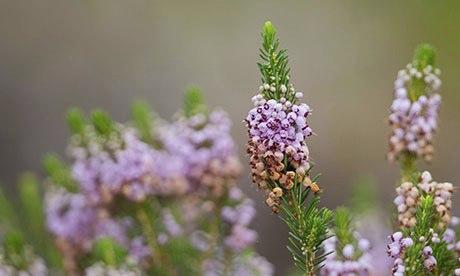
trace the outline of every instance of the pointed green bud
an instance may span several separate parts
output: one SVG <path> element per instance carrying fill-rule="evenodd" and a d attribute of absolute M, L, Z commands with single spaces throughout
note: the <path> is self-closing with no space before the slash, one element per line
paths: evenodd
<path fill-rule="evenodd" d="M 272 23 L 270 21 L 266 21 L 263 27 L 262 35 L 267 42 L 272 42 L 275 38 L 276 34 L 276 30 Z"/>
<path fill-rule="evenodd" d="M 64 187 L 67 191 L 72 192 L 78 192 L 78 186 L 75 182 L 72 177 L 71 172 L 67 165 L 62 162 L 57 155 L 53 154 L 47 154 L 43 159 L 42 163 L 45 171 L 48 176 L 53 183 L 54 184 Z"/>
<path fill-rule="evenodd" d="M 149 143 L 153 141 L 151 133 L 153 125 L 153 120 L 152 111 L 150 107 L 147 102 L 141 101 L 135 101 L 132 106 L 131 111 L 131 115 L 134 121 L 134 123 L 142 139 L 143 140 Z"/>
<path fill-rule="evenodd" d="M 186 117 L 190 117 L 197 114 L 201 113 L 205 113 L 207 112 L 207 108 L 202 94 L 200 89 L 197 87 L 192 86 L 186 90 L 184 98 L 184 112 Z"/>
<path fill-rule="evenodd" d="M 67 113 L 67 122 L 72 134 L 83 134 L 86 123 L 85 117 L 83 113 L 80 109 L 76 108 L 71 108 Z"/>
<path fill-rule="evenodd" d="M 352 223 L 352 217 L 350 212 L 347 208 L 343 207 L 338 207 L 335 212 L 334 225 L 335 223 L 334 231 L 340 243 L 344 245 L 348 244 L 353 242 Z"/>
<path fill-rule="evenodd" d="M 113 132 L 115 128 L 113 120 L 111 118 L 108 113 L 102 110 L 96 110 L 91 113 L 91 121 L 98 134 L 102 135 L 103 136 L 108 136 Z"/>
<path fill-rule="evenodd" d="M 11 254 L 21 254 L 24 250 L 25 243 L 23 237 L 20 233 L 21 232 L 13 231 L 5 234 L 3 242 L 6 253 L 7 252 Z"/>
<path fill-rule="evenodd" d="M 124 248 L 111 238 L 105 237 L 97 240 L 93 247 L 92 251 L 92 255 L 95 261 L 101 261 L 110 266 L 117 266 L 121 264 L 125 259 L 127 257 L 128 253 L 125 248 Z"/>
<path fill-rule="evenodd" d="M 27 262 L 25 246 L 25 242 L 23 237 L 21 233 L 17 231 L 13 231 L 5 234 L 3 240 L 3 246 L 4 250 L 5 258 L 8 264 L 12 265 L 15 269 L 24 269 L 28 267 Z"/>
<path fill-rule="evenodd" d="M 293 87 L 290 87 L 290 69 L 288 63 L 288 59 L 287 50 L 279 48 L 280 43 L 277 37 L 277 31 L 271 22 L 267 21 L 263 26 L 262 35 L 262 45 L 259 56 L 261 61 L 257 63 L 261 74 L 262 85 L 259 88 L 259 92 L 263 95 L 266 100 L 273 99 L 278 100 L 284 98 L 292 103 L 295 103 L 297 99 L 295 91 Z"/>
<path fill-rule="evenodd" d="M 416 49 L 414 53 L 414 56 L 413 61 L 414 65 L 418 70 L 422 70 L 429 65 L 434 66 L 435 64 L 436 53 L 436 49 L 431 45 L 426 43 L 422 44 L 420 44 Z"/>

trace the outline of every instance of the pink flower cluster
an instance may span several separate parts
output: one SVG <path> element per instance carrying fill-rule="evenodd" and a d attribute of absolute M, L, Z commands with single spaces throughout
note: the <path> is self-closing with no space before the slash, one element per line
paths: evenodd
<path fill-rule="evenodd" d="M 406 269 L 403 261 L 404 257 L 404 252 L 406 248 L 412 246 L 414 243 L 412 239 L 408 237 L 403 237 L 402 232 L 396 232 L 388 237 L 389 244 L 387 246 L 387 253 L 393 260 L 394 258 L 393 269 L 392 271 L 394 276 L 403 276 Z"/>
<path fill-rule="evenodd" d="M 189 182 L 190 186 L 190 192 L 198 193 L 206 197 L 221 197 L 226 193 L 228 188 L 234 185 L 236 178 L 240 175 L 241 169 L 241 165 L 236 154 L 234 142 L 230 134 L 231 122 L 228 117 L 227 113 L 221 110 L 215 110 L 207 114 L 197 114 L 191 117 L 180 116 L 173 124 L 160 127 L 158 133 L 165 149 L 168 153 L 180 159 L 184 163 L 183 173 Z"/>
<path fill-rule="evenodd" d="M 154 149 L 149 145 L 141 141 L 134 130 L 120 126 L 119 134 L 106 140 L 102 140 L 96 136 L 92 139 L 91 130 L 87 131 L 87 144 L 74 143 L 69 149 L 74 159 L 72 169 L 74 178 L 78 181 L 84 194 L 89 198 L 92 203 L 97 205 L 110 203 L 116 195 L 122 195 L 133 201 L 143 201 L 149 195 L 161 195 L 183 194 L 188 190 L 188 184 L 182 173 L 184 166 L 182 160 L 161 150 Z"/>
<path fill-rule="evenodd" d="M 357 244 L 347 244 L 343 246 L 342 252 L 337 252 L 337 249 L 339 241 L 335 236 L 325 240 L 324 247 L 325 252 L 331 252 L 326 258 L 325 263 L 320 274 L 326 276 L 353 275 L 357 275 L 364 276 L 372 274 L 372 257 L 370 253 L 371 246 L 369 240 L 362 238 L 358 233 L 354 233 L 357 240 Z"/>
<path fill-rule="evenodd" d="M 283 97 L 279 100 L 271 99 L 266 100 L 261 93 L 253 97 L 254 108 L 250 110 L 245 120 L 249 135 L 249 139 L 247 151 L 250 156 L 250 163 L 253 182 L 268 193 L 273 192 L 273 186 L 268 183 L 272 181 L 277 181 L 283 189 L 288 190 L 292 188 L 294 184 L 294 178 L 297 174 L 297 181 L 302 182 L 310 167 L 309 160 L 309 153 L 308 148 L 305 142 L 306 138 L 312 135 L 312 131 L 308 124 L 307 119 L 311 112 L 309 106 L 303 103 L 299 104 L 293 103 Z M 267 197 L 267 203 L 274 212 L 278 211 L 279 197 Z M 302 93 L 297 92 L 295 97 L 298 99 L 302 97 Z"/>
<path fill-rule="evenodd" d="M 431 161 L 434 150 L 432 144 L 435 131 L 436 133 L 438 122 L 438 115 L 441 98 L 437 92 L 440 88 L 441 82 L 439 78 L 439 70 L 428 66 L 421 71 L 409 64 L 406 69 L 400 71 L 395 82 L 395 98 L 391 106 L 391 113 L 389 117 L 389 121 L 392 128 L 392 132 L 390 136 L 389 143 L 390 148 L 388 154 L 388 158 L 391 162 L 396 159 L 403 153 L 410 153 L 424 158 L 425 160 Z M 417 96 L 414 98 L 409 95 L 411 93 L 410 88 L 414 81 L 423 82 L 426 87 L 425 95 Z"/>
<path fill-rule="evenodd" d="M 431 174 L 427 171 L 422 173 L 418 184 L 414 184 L 410 182 L 404 182 L 397 189 L 396 187 L 397 196 L 394 201 L 398 211 L 398 220 L 401 225 L 408 228 L 415 226 L 416 222 L 415 214 L 417 205 L 421 195 L 425 194 L 433 196 L 436 209 L 440 219 L 439 227 L 442 228 L 450 224 L 452 216 L 451 212 L 452 206 L 453 185 L 447 182 L 443 183 L 439 183 L 432 180 Z"/>

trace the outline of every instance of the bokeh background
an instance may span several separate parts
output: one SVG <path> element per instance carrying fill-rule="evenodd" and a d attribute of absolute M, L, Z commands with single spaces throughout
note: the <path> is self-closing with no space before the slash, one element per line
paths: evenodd
<path fill-rule="evenodd" d="M 16 179 L 23 170 L 40 171 L 40 160 L 44 153 L 51 151 L 64 154 L 68 131 L 63 117 L 70 106 L 78 106 L 88 111 L 97 107 L 106 109 L 118 120 L 127 121 L 131 102 L 138 98 L 147 100 L 162 117 L 170 118 L 180 106 L 184 88 L 195 83 L 202 88 L 209 104 L 226 108 L 234 122 L 233 135 L 238 143 L 242 161 L 247 161 L 244 151 L 246 133 L 242 120 L 251 106 L 250 97 L 257 92 L 259 77 L 256 65 L 261 27 L 265 20 L 271 20 L 278 29 L 282 46 L 289 49 L 293 83 L 306 95 L 306 101 L 315 110 L 310 122 L 317 135 L 309 141 L 312 157 L 317 164 L 314 171 L 322 173 L 323 203 L 331 208 L 348 202 L 352 182 L 366 174 L 376 180 L 381 206 L 390 207 L 398 168 L 385 161 L 386 139 L 389 132 L 385 119 L 391 102 L 393 82 L 398 69 L 410 61 L 413 49 L 421 42 L 431 42 L 439 51 L 438 65 L 443 71 L 441 130 L 437 136 L 435 160 L 429 167 L 436 178 L 460 183 L 458 136 L 460 132 L 460 1 L 323 1 L 319 0 L 285 1 L 212 0 L 202 1 L 93 0 L 71 1 L 45 0 L 13 1 L 1 0 L 0 8 L 0 179 L 11 193 Z M 286 231 L 281 222 L 264 207 L 261 195 L 251 186 L 247 170 L 239 183 L 258 204 L 258 216 L 254 226 L 260 232 L 259 251 L 277 266 L 277 273 L 283 276 L 289 265 L 289 256 L 285 247 Z M 457 212 L 460 204 L 457 194 Z"/>

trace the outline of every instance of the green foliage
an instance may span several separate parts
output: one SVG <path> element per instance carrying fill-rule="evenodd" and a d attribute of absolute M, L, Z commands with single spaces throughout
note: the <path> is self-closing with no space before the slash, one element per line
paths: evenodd
<path fill-rule="evenodd" d="M 178 272 L 179 275 L 199 275 L 200 259 L 200 252 L 196 248 L 192 246 L 190 242 L 187 238 L 183 237 L 184 238 L 175 238 L 170 240 L 166 245 L 164 251 L 166 255 L 170 256 L 171 262 Z"/>
<path fill-rule="evenodd" d="M 111 118 L 109 114 L 102 110 L 96 110 L 91 113 L 91 121 L 97 133 L 102 136 L 107 137 L 111 135 L 114 132 L 115 128 L 115 124 L 113 120 Z"/>
<path fill-rule="evenodd" d="M 426 196 L 422 196 L 421 201 L 420 199 L 420 204 L 417 208 L 416 213 L 416 223 L 415 227 L 411 231 L 411 237 L 417 239 L 429 233 L 431 228 L 435 225 L 434 221 L 435 213 L 434 198 L 428 195 Z"/>
<path fill-rule="evenodd" d="M 263 84 L 268 84 L 275 87 L 275 91 L 265 90 L 262 93 L 266 99 L 275 99 L 279 100 L 282 96 L 293 102 L 295 101 L 294 93 L 289 88 L 290 69 L 288 65 L 288 61 L 287 50 L 283 49 L 279 49 L 279 40 L 276 36 L 276 30 L 271 22 L 267 21 L 264 25 L 262 33 L 262 38 L 263 40 L 259 55 L 263 62 L 257 63 L 262 77 L 261 79 Z M 282 91 L 281 86 L 286 87 L 286 91 Z"/>
<path fill-rule="evenodd" d="M 26 250 L 25 243 L 24 239 L 21 233 L 17 231 L 12 231 L 7 233 L 6 233 L 3 239 L 3 246 L 5 258 L 5 261 L 9 264 L 18 269 L 23 269 L 28 267 Z"/>
<path fill-rule="evenodd" d="M 92 251 L 92 261 L 96 262 L 100 261 L 104 263 L 109 266 L 117 267 L 123 263 L 128 255 L 127 250 L 116 242 L 116 241 L 111 238 L 107 237 L 103 237 L 98 239 L 93 246 Z"/>
<path fill-rule="evenodd" d="M 52 242 L 48 233 L 46 232 L 44 224 L 45 220 L 42 197 L 43 198 L 40 188 L 40 184 L 34 175 L 30 173 L 24 173 L 19 181 L 19 192 L 22 214 L 22 218 L 24 226 L 23 228 L 27 238 L 27 241 L 32 244 L 36 251 L 42 256 L 51 264 L 57 267 L 59 267 L 61 263 L 60 258 L 53 246 L 49 246 Z"/>
<path fill-rule="evenodd" d="M 418 46 L 414 52 L 413 63 L 413 64 L 418 70 L 422 70 L 429 65 L 434 67 L 435 63 L 436 53 L 436 49 L 431 45 L 427 43 L 423 43 Z"/>
<path fill-rule="evenodd" d="M 433 245 L 432 247 L 433 251 L 433 255 L 436 259 L 437 263 L 434 274 L 437 275 L 453 275 L 455 270 L 458 266 L 456 255 L 453 250 L 449 250 L 446 242 L 442 241 L 441 242 Z"/>
<path fill-rule="evenodd" d="M 71 172 L 67 165 L 61 161 L 57 155 L 53 154 L 47 154 L 43 159 L 43 167 L 46 173 L 50 179 L 52 183 L 61 186 L 70 192 L 78 192 L 78 186 L 72 177 Z"/>
<path fill-rule="evenodd" d="M 416 211 L 416 225 L 411 229 L 404 229 L 405 235 L 412 238 L 414 244 L 406 249 L 405 260 L 407 270 L 414 275 L 426 274 L 427 272 L 423 264 L 424 257 L 423 256 L 423 248 L 428 245 L 429 245 L 433 248 L 434 256 L 442 251 L 435 252 L 436 247 L 431 242 L 432 235 L 436 229 L 434 229 L 436 224 L 435 217 L 435 212 L 434 201 L 432 197 L 428 195 L 429 196 L 422 196 L 420 203 Z M 443 258 L 443 255 L 438 257 Z"/>
<path fill-rule="evenodd" d="M 142 140 L 150 144 L 156 144 L 152 135 L 153 123 L 153 113 L 150 107 L 147 102 L 141 101 L 135 101 L 132 106 L 131 111 L 131 115 L 133 119 L 135 126 L 137 129 Z"/>
<path fill-rule="evenodd" d="M 352 217 L 350 211 L 344 207 L 340 207 L 335 210 L 334 225 L 334 232 L 339 242 L 339 247 L 338 252 L 342 252 L 343 246 L 348 244 L 352 244 L 355 240 L 353 236 Z"/>
<path fill-rule="evenodd" d="M 289 228 L 289 238 L 290 244 L 288 248 L 292 255 L 295 265 L 300 269 L 309 275 L 313 275 L 320 267 L 325 258 L 330 252 L 324 252 L 322 245 L 323 241 L 329 238 L 328 229 L 331 223 L 333 216 L 333 212 L 325 208 L 318 208 L 319 201 L 319 197 L 315 195 L 309 200 L 307 199 L 311 189 L 304 189 L 301 185 L 297 185 L 292 189 L 289 199 L 284 198 L 281 206 L 282 212 L 282 220 L 286 223 Z"/>
<path fill-rule="evenodd" d="M 417 183 L 420 175 L 420 173 L 417 169 L 416 163 L 417 159 L 417 156 L 408 152 L 406 152 L 400 159 L 402 181 L 408 181 L 413 183 Z"/>
<path fill-rule="evenodd" d="M 207 107 L 205 103 L 204 98 L 200 89 L 197 87 L 192 86 L 187 89 L 184 96 L 184 103 L 183 105 L 184 113 L 186 117 L 190 117 L 194 115 L 207 112 Z"/>
<path fill-rule="evenodd" d="M 40 236 L 44 229 L 44 215 L 42 201 L 42 196 L 41 192 L 39 188 L 39 184 L 35 176 L 30 173 L 26 173 L 22 175 L 19 181 L 19 193 L 22 206 L 22 210 L 24 214 L 24 219 L 27 225 L 28 232 L 33 236 L 35 241 L 39 241 L 41 237 Z"/>
<path fill-rule="evenodd" d="M 80 109 L 76 108 L 72 108 L 68 111 L 67 116 L 67 122 L 72 134 L 83 134 L 85 129 L 86 121 L 85 117 L 83 113 Z"/>

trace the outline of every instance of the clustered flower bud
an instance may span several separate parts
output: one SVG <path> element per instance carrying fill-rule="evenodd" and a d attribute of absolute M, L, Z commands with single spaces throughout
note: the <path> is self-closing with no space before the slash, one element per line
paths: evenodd
<path fill-rule="evenodd" d="M 394 260 L 393 267 L 392 271 L 394 276 L 403 276 L 406 269 L 403 259 L 404 259 L 404 255 L 405 249 L 413 245 L 414 244 L 413 240 L 409 237 L 404 237 L 402 232 L 396 232 L 389 236 L 388 237 L 387 254 Z"/>
<path fill-rule="evenodd" d="M 440 223 L 440 227 L 443 228 L 447 226 L 451 221 L 452 216 L 451 212 L 452 206 L 452 195 L 454 190 L 452 183 L 445 182 L 443 183 L 438 183 L 432 180 L 431 174 L 426 170 L 421 177 L 421 182 L 417 185 L 422 191 L 433 196 L 436 210 L 441 220 Z"/>
<path fill-rule="evenodd" d="M 457 237 L 456 232 L 454 229 L 460 224 L 460 218 L 453 216 L 448 227 L 444 232 L 442 240 L 447 243 L 447 249 L 451 250 L 456 251 L 459 256 L 460 256 L 460 241 L 457 241 Z"/>
<path fill-rule="evenodd" d="M 88 144 L 72 143 L 70 147 L 71 155 L 74 159 L 72 170 L 74 178 L 79 182 L 82 191 L 94 205 L 109 204 L 116 195 L 123 195 L 128 199 L 136 202 L 145 200 L 148 195 L 164 195 L 183 194 L 188 188 L 188 184 L 181 173 L 184 165 L 182 160 L 161 150 L 155 149 L 140 140 L 134 129 L 119 126 L 118 134 L 104 140 L 97 136 L 89 129 L 86 134 L 86 139 Z"/>
<path fill-rule="evenodd" d="M 397 196 L 394 201 L 398 211 L 398 220 L 401 226 L 410 228 L 416 225 L 416 220 L 415 215 L 417 206 L 419 203 L 420 197 L 422 194 L 433 195 L 435 207 L 440 219 L 439 227 L 443 228 L 449 224 L 452 217 L 451 213 L 452 203 L 453 185 L 450 183 L 438 183 L 432 180 L 431 174 L 427 171 L 422 173 L 419 182 L 415 185 L 410 182 L 405 182 L 396 188 Z"/>
<path fill-rule="evenodd" d="M 207 114 L 200 113 L 189 117 L 181 116 L 172 124 L 166 127 L 160 128 L 159 134 L 166 150 L 170 153 L 180 158 L 185 165 L 184 169 L 184 173 L 190 183 L 190 192 L 199 193 L 206 197 L 213 197 L 215 198 L 223 196 L 229 188 L 233 186 L 241 171 L 241 165 L 236 152 L 234 142 L 230 134 L 231 122 L 227 114 L 221 110 L 215 110 Z"/>
<path fill-rule="evenodd" d="M 48 229 L 56 238 L 56 245 L 63 253 L 64 263 L 67 269 L 71 270 L 75 269 L 75 258 L 80 255 L 90 252 L 94 241 L 101 237 L 111 237 L 121 245 L 127 248 L 133 258 L 141 257 L 138 253 L 142 251 L 143 258 L 150 254 L 150 250 L 138 237 L 130 238 L 128 232 L 132 226 L 129 218 L 118 219 L 112 218 L 107 210 L 103 208 L 95 207 L 88 203 L 88 199 L 82 193 L 69 193 L 62 188 L 54 187 L 47 191 L 45 198 L 46 224 Z"/>
<path fill-rule="evenodd" d="M 322 275 L 372 275 L 372 270 L 370 248 L 371 250 L 370 243 L 367 239 L 362 238 L 358 233 L 354 233 L 357 240 L 357 244 L 347 244 L 343 247 L 342 252 L 337 252 L 337 248 L 339 244 L 337 237 L 335 236 L 325 240 L 324 247 L 325 252 L 332 252 L 326 256 L 325 263 L 320 273 Z"/>
<path fill-rule="evenodd" d="M 278 100 L 272 99 L 265 99 L 263 95 L 259 94 L 253 97 L 254 108 L 250 110 L 245 122 L 248 128 L 249 139 L 247 151 L 250 156 L 250 163 L 253 182 L 261 189 L 267 192 L 267 205 L 276 213 L 284 190 L 289 190 L 298 183 L 303 183 L 318 192 L 319 188 L 316 183 L 312 184 L 307 175 L 310 167 L 308 147 L 305 143 L 305 139 L 313 134 L 306 120 L 312 110 L 304 103 L 298 104 L 294 102 L 304 96 L 299 92 L 295 93 L 291 85 L 290 89 L 294 97 L 292 102 L 283 97 Z M 277 89 L 267 83 L 260 87 L 261 92 L 272 89 Z M 281 192 L 276 189 L 277 188 L 282 188 Z"/>
<path fill-rule="evenodd" d="M 434 256 L 433 255 L 433 251 L 431 247 L 429 246 L 425 246 L 423 249 L 423 253 L 424 259 L 423 263 L 425 267 L 427 270 L 432 271 L 436 266 L 437 262 Z"/>
<path fill-rule="evenodd" d="M 433 141 L 433 136 L 437 129 L 438 112 L 442 97 L 438 94 L 441 84 L 439 77 L 440 73 L 439 69 L 434 69 L 430 65 L 426 67 L 421 71 L 417 70 L 412 64 L 408 64 L 406 69 L 399 71 L 398 76 L 395 82 L 395 98 L 391 106 L 391 112 L 389 120 L 392 130 L 389 141 L 389 147 L 388 158 L 391 162 L 396 159 L 403 153 L 408 153 L 422 157 L 429 162 L 432 158 L 434 150 L 432 145 Z M 421 95 L 416 99 L 411 99 L 409 95 L 411 86 L 414 81 L 422 81 L 425 85 L 425 95 Z"/>
<path fill-rule="evenodd" d="M 410 182 L 404 182 L 400 186 L 396 188 L 397 197 L 395 198 L 394 202 L 397 207 L 398 215 L 398 220 L 401 226 L 407 227 L 411 227 L 415 226 L 416 221 L 415 217 L 416 211 L 416 206 L 419 200 L 420 194 L 416 186 L 415 186 Z"/>

